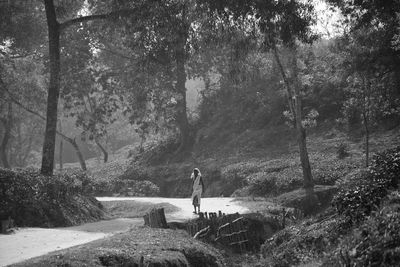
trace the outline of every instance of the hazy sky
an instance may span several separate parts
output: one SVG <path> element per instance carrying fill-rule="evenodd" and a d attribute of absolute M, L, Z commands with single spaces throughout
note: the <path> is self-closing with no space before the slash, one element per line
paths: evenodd
<path fill-rule="evenodd" d="M 321 34 L 326 38 L 331 38 L 335 36 L 339 35 L 343 32 L 343 28 L 340 24 L 340 20 L 342 16 L 339 10 L 335 8 L 330 7 L 324 0 L 311 0 L 314 4 L 315 9 L 317 17 L 317 23 L 315 27 L 314 27 L 317 32 Z"/>

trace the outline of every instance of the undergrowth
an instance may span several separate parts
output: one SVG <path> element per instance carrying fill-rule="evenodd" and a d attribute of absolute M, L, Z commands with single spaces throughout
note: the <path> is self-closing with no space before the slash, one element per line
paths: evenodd
<path fill-rule="evenodd" d="M 302 264 L 309 264 L 315 266 L 397 266 L 400 259 L 400 194 L 398 190 L 398 180 L 400 176 L 400 147 L 396 147 L 375 155 L 370 167 L 359 175 L 352 176 L 341 184 L 341 189 L 334 199 L 331 207 L 326 212 L 314 217 L 305 220 L 299 224 L 288 227 L 279 232 L 262 246 L 263 264 L 270 266 L 290 266 Z"/>
<path fill-rule="evenodd" d="M 6 219 L 10 217 L 19 226 L 32 226 L 51 227 L 76 225 L 85 222 L 98 220 L 104 217 L 102 206 L 95 198 L 88 193 L 91 189 L 89 179 L 84 172 L 58 174 L 51 176 L 43 176 L 37 170 L 31 169 L 12 170 L 0 168 L 0 219 Z"/>

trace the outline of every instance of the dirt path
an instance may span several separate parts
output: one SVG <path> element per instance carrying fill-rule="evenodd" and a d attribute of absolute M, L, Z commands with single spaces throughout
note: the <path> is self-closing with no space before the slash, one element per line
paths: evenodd
<path fill-rule="evenodd" d="M 168 221 L 174 220 L 175 221 L 181 221 L 189 219 L 196 218 L 197 215 L 193 214 L 193 207 L 191 203 L 190 199 L 184 198 L 162 198 L 144 197 L 140 198 L 130 197 L 99 197 L 98 200 L 103 202 L 104 201 L 126 200 L 128 201 L 130 200 L 146 202 L 155 204 L 160 203 L 167 202 L 179 208 L 180 211 L 169 214 L 166 215 Z M 239 212 L 240 213 L 244 213 L 248 211 L 248 209 L 244 207 L 239 205 L 239 202 L 233 200 L 233 198 L 201 198 L 201 211 L 216 212 L 220 211 L 227 214 Z"/>
<path fill-rule="evenodd" d="M 138 225 L 143 225 L 143 218 L 134 219 L 120 218 L 119 219 L 107 220 L 71 227 L 47 229 L 41 228 L 21 228 L 16 230 L 15 234 L 7 235 L 0 235 L 0 266 L 4 266 L 42 255 L 54 251 L 90 242 L 97 239 L 104 238 L 119 232 L 127 231 L 131 226 Z M 168 221 L 181 221 L 197 217 L 193 213 L 193 207 L 191 206 L 190 199 L 168 198 L 118 198 L 104 197 L 97 199 L 101 201 L 126 200 L 131 200 L 154 203 L 154 204 L 166 202 L 178 207 L 180 211 L 165 215 Z M 236 212 L 243 213 L 248 210 L 241 206 L 231 198 L 206 198 L 202 200 L 201 207 L 203 211 L 216 212 L 220 210 L 224 213 L 234 213 Z"/>

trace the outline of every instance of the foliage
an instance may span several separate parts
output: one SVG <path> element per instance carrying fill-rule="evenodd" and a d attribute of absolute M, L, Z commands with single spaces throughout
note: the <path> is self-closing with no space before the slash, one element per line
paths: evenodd
<path fill-rule="evenodd" d="M 114 185 L 114 189 L 113 192 L 118 193 L 122 195 L 135 196 L 158 196 L 160 191 L 160 189 L 158 186 L 151 182 L 146 180 L 142 181 L 132 180 L 117 180 Z"/>
<path fill-rule="evenodd" d="M 59 174 L 52 176 L 44 176 L 39 174 L 37 170 L 31 169 L 22 169 L 13 171 L 5 169 L 0 169 L 1 206 L 0 215 L 2 219 L 11 217 L 18 226 L 40 226 L 48 227 L 73 225 L 89 221 L 97 220 L 103 217 L 102 206 L 95 198 L 86 195 L 88 188 L 88 178 L 84 173 Z"/>
<path fill-rule="evenodd" d="M 373 160 L 371 167 L 364 173 L 360 177 L 356 177 L 347 183 L 341 191 L 334 197 L 333 204 L 340 215 L 343 214 L 347 219 L 350 225 L 358 223 L 364 219 L 379 207 L 381 201 L 387 194 L 389 189 L 393 189 L 398 187 L 398 180 L 400 176 L 400 147 L 395 147 L 397 148 L 389 149 L 376 155 Z"/>
<path fill-rule="evenodd" d="M 302 176 L 301 169 L 295 158 L 290 157 L 263 163 L 264 165 L 259 166 L 259 170 L 246 176 L 245 180 L 251 194 L 258 196 L 272 196 L 291 191 L 302 186 Z M 311 154 L 313 166 L 313 177 L 316 185 L 334 185 L 339 180 L 344 178 L 348 174 L 352 172 L 357 167 L 352 160 L 341 161 L 336 159 L 333 155 L 319 153 Z"/>
<path fill-rule="evenodd" d="M 336 218 L 330 218 L 326 214 L 319 217 L 309 219 L 295 226 L 289 226 L 277 233 L 270 239 L 265 242 L 261 249 L 261 253 L 263 256 L 262 262 L 268 266 L 292 266 L 312 261 L 323 256 L 325 251 L 336 244 L 336 240 L 338 235 L 337 220 Z"/>
<path fill-rule="evenodd" d="M 263 245 L 261 252 L 264 257 L 261 261 L 265 266 L 290 266 L 302 264 L 329 266 L 379 266 L 383 265 L 390 266 L 397 266 L 399 257 L 399 228 L 400 224 L 399 209 L 400 200 L 398 190 L 393 191 L 387 198 L 387 191 L 397 188 L 400 154 L 400 146 L 377 154 L 374 158 L 373 163 L 367 171 L 342 185 L 342 191 L 338 193 L 333 202 L 333 207 L 329 208 L 324 212 L 294 225 L 290 225 L 276 234 Z"/>
<path fill-rule="evenodd" d="M 353 230 L 351 234 L 342 238 L 337 248 L 328 255 L 324 261 L 325 266 L 347 265 L 354 266 L 365 266 L 369 265 L 376 266 L 397 266 L 400 259 L 400 253 L 399 249 L 400 243 L 400 219 L 399 206 L 400 200 L 399 191 L 393 191 L 385 202 L 385 206 L 378 211 L 374 213 L 369 217 L 360 225 Z"/>
<path fill-rule="evenodd" d="M 340 143 L 337 148 L 337 155 L 338 159 L 343 159 L 349 156 L 350 154 L 348 150 L 349 150 L 349 148 L 348 144 L 344 143 Z"/>
<path fill-rule="evenodd" d="M 44 70 L 44 65 L 33 55 L 19 55 L 23 53 L 14 47 L 14 41 L 10 40 L 0 41 L 0 122 L 2 126 L 1 134 L 5 147 L 1 146 L 8 161 L 10 166 L 22 167 L 27 165 L 33 159 L 33 151 L 39 149 L 41 140 L 40 135 L 42 130 L 41 120 L 26 112 L 26 108 L 33 110 L 40 110 L 44 105 L 45 92 L 42 85 L 45 83 Z M 6 131 L 9 131 L 9 140 L 4 140 Z"/>

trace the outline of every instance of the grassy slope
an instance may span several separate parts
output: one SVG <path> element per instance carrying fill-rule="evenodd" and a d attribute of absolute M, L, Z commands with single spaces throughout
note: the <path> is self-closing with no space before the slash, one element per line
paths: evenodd
<path fill-rule="evenodd" d="M 258 130 L 248 130 L 241 133 L 216 133 L 211 130 L 207 135 L 201 130 L 199 135 L 208 137 L 199 138 L 190 155 L 179 161 L 174 161 L 169 151 L 144 152 L 146 154 L 134 154 L 137 150 L 131 146 L 123 148 L 110 158 L 110 162 L 105 164 L 96 159 L 87 160 L 89 170 L 97 180 L 103 180 L 116 179 L 122 175 L 125 179 L 150 180 L 161 187 L 161 196 L 186 197 L 190 196 L 190 182 L 188 178 L 193 167 L 199 167 L 202 172 L 206 185 L 205 196 L 228 196 L 235 192 L 235 196 L 246 196 L 250 194 L 247 185 L 249 180 L 276 179 L 276 188 L 270 193 L 273 195 L 291 191 L 300 187 L 302 183 L 302 176 L 300 163 L 298 157 L 298 149 L 292 132 L 285 128 L 270 130 L 266 129 Z M 313 174 L 317 184 L 323 184 L 332 185 L 337 180 L 355 171 L 364 165 L 363 142 L 362 137 L 350 137 L 342 132 L 333 129 L 327 130 L 316 129 L 311 131 L 308 136 L 308 147 Z M 370 148 L 371 154 L 400 143 L 399 127 L 394 130 L 372 134 L 370 141 Z M 342 143 L 347 145 L 350 156 L 344 159 L 337 159 L 337 147 Z M 147 157 L 151 152 L 163 161 L 150 164 L 139 160 Z M 130 150 L 134 152 L 133 157 L 127 158 Z M 258 195 L 266 195 L 262 192 L 252 192 Z M 70 164 L 69 167 L 78 167 L 78 164 Z M 136 157 L 136 162 L 130 162 Z"/>

